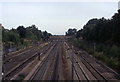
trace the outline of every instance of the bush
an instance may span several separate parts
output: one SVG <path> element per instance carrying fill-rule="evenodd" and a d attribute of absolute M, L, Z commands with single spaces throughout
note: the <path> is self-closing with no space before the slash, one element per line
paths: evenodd
<path fill-rule="evenodd" d="M 100 52 L 104 50 L 104 46 L 102 44 L 98 44 L 96 47 L 96 51 Z"/>
<path fill-rule="evenodd" d="M 118 57 L 120 55 L 120 51 L 118 47 L 115 45 L 113 45 L 112 48 L 111 47 L 109 54 L 110 52 L 110 55 L 114 57 Z"/>
<path fill-rule="evenodd" d="M 95 54 L 95 58 L 97 58 L 99 60 L 105 61 L 106 57 L 107 56 L 104 56 L 103 52 L 96 52 Z"/>
<path fill-rule="evenodd" d="M 94 54 L 94 52 L 93 48 L 87 48 L 87 50 L 86 51 L 90 54 Z"/>

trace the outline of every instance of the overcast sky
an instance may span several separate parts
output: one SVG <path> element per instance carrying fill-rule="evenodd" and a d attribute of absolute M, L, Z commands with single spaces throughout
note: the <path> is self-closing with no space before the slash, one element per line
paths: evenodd
<path fill-rule="evenodd" d="M 26 27 L 31 25 L 34 24 L 41 30 L 43 31 L 46 30 L 51 33 L 54 34 L 61 35 L 65 34 L 65 30 L 66 32 L 68 28 L 77 28 L 78 30 L 82 28 L 91 18 L 102 18 L 100 17 L 110 18 L 117 12 L 118 8 L 118 1 L 112 0 L 114 1 L 106 2 L 88 2 L 85 0 L 86 2 L 2 2 L 1 8 L 2 10 L 1 18 L 0 20 L 3 26 L 8 29 L 15 28 L 16 28 L 20 25 L 22 25 Z M 15 0 L 17 1 L 19 0 Z"/>

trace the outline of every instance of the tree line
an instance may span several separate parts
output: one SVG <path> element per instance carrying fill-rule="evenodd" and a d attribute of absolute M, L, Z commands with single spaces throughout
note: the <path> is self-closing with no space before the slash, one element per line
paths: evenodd
<path fill-rule="evenodd" d="M 113 15 L 110 19 L 106 19 L 103 17 L 99 19 L 95 18 L 88 21 L 86 25 L 84 25 L 82 29 L 77 31 L 73 31 L 76 29 L 68 29 L 67 33 L 66 31 L 66 36 L 73 36 L 72 39 L 70 37 L 69 42 L 75 46 L 88 52 L 89 54 L 94 56 L 94 57 L 108 65 L 108 66 L 112 68 L 119 73 L 120 73 L 120 10 L 118 10 L 118 12 Z"/>
<path fill-rule="evenodd" d="M 46 31 L 42 31 L 38 29 L 35 25 L 32 25 L 25 28 L 24 26 L 18 26 L 17 29 L 11 28 L 13 29 L 7 30 L 9 29 L 2 29 L 2 35 L 3 39 L 2 37 L 2 42 L 6 44 L 9 42 L 10 42 L 16 45 L 23 45 L 29 42 L 45 41 L 47 41 L 52 34 L 51 34 Z"/>
<path fill-rule="evenodd" d="M 120 10 L 118 10 L 118 12 L 113 15 L 111 19 L 105 19 L 104 17 L 99 19 L 95 18 L 88 21 L 86 25 L 84 25 L 83 29 L 76 31 L 78 32 L 74 31 L 74 29 L 69 29 L 66 33 L 67 36 L 72 35 L 73 35 L 77 38 L 83 37 L 82 38 L 88 41 L 102 42 L 115 43 L 120 43 Z"/>

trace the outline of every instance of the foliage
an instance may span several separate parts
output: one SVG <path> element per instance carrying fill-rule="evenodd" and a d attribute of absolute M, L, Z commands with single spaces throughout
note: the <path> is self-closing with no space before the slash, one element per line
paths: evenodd
<path fill-rule="evenodd" d="M 29 39 L 40 40 L 42 36 L 42 34 L 41 30 L 37 30 L 39 29 L 34 25 L 30 26 L 25 29 L 27 30 L 26 37 L 27 38 Z"/>
<path fill-rule="evenodd" d="M 24 26 L 18 26 L 17 29 L 13 29 L 13 27 L 11 30 L 5 29 L 2 30 L 2 38 L 3 36 L 2 42 L 3 42 L 7 45 L 9 45 L 9 42 L 11 42 L 18 46 L 24 45 L 22 46 L 28 46 L 30 43 L 30 41 L 33 42 L 37 43 L 37 41 L 46 40 L 47 41 L 50 35 L 51 37 L 51 34 L 46 31 L 42 32 L 43 31 L 39 30 L 38 29 L 35 25 L 31 25 L 31 26 L 25 28 Z"/>
<path fill-rule="evenodd" d="M 45 40 L 48 40 L 49 38 L 49 36 L 46 30 L 45 32 L 44 30 L 42 38 Z"/>
<path fill-rule="evenodd" d="M 26 30 L 24 26 L 19 26 L 17 29 L 18 32 L 20 36 L 20 38 L 25 38 L 26 32 Z"/>
<path fill-rule="evenodd" d="M 73 29 L 68 29 L 67 33 L 66 31 L 66 36 L 71 36 L 76 35 L 77 31 L 75 28 Z"/>
<path fill-rule="evenodd" d="M 114 16 L 113 15 L 111 19 L 106 19 L 103 17 L 99 19 L 95 18 L 92 19 L 88 21 L 86 25 L 84 25 L 83 29 L 76 31 L 78 32 L 73 32 L 73 29 L 69 29 L 67 33 L 66 31 L 66 35 L 68 36 L 75 35 L 77 39 L 78 38 L 82 37 L 82 39 L 84 39 L 88 41 L 98 42 L 109 43 L 114 43 L 119 44 L 120 42 L 120 10 L 118 10 L 118 13 L 115 13 Z"/>
<path fill-rule="evenodd" d="M 5 32 L 4 30 L 2 31 L 3 39 L 2 38 L 3 42 L 8 42 L 6 41 L 13 42 L 17 45 L 20 43 L 20 37 L 18 33 L 12 31 L 12 30 L 8 32 Z"/>

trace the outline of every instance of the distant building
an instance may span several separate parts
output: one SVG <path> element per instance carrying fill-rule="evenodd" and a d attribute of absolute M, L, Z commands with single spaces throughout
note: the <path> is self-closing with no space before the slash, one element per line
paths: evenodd
<path fill-rule="evenodd" d="M 4 29 L 5 32 L 9 32 L 9 29 L 5 29 L 3 25 L 2 27 L 2 24 L 0 24 L 0 28 Z"/>
<path fill-rule="evenodd" d="M 118 3 L 118 11 L 120 8 L 120 0 Z"/>
<path fill-rule="evenodd" d="M 0 28 L 4 29 L 5 28 L 1 25 L 3 24 L 0 24 Z"/>

